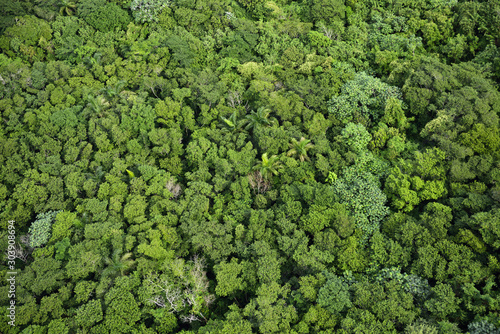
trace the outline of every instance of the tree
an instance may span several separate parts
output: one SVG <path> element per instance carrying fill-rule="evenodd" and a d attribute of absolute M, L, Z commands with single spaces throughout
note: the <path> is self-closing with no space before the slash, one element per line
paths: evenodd
<path fill-rule="evenodd" d="M 68 334 L 70 330 L 66 323 L 63 319 L 55 319 L 51 321 L 50 322 L 48 326 L 48 334 L 56 334 L 54 333 Z"/>
<path fill-rule="evenodd" d="M 218 296 L 223 296 L 234 295 L 235 292 L 245 290 L 246 286 L 246 282 L 244 280 L 242 271 L 245 269 L 243 263 L 238 263 L 238 260 L 236 258 L 232 258 L 230 262 L 223 261 L 219 264 L 214 267 L 216 273 L 217 285 L 215 289 Z"/>
<path fill-rule="evenodd" d="M 170 263 L 171 273 L 158 274 L 156 273 L 151 273 L 144 279 L 143 284 L 145 291 L 144 299 L 151 305 L 155 305 L 159 307 L 164 308 L 170 312 L 179 314 L 180 319 L 184 322 L 190 323 L 194 321 L 207 321 L 205 314 L 209 312 L 208 308 L 215 299 L 215 296 L 208 291 L 209 283 L 206 275 L 204 259 L 195 255 L 192 260 L 187 263 L 182 260 L 174 260 Z"/>
<path fill-rule="evenodd" d="M 357 227 L 363 230 L 363 239 L 366 240 L 373 232 L 379 228 L 380 223 L 385 216 L 389 214 L 389 209 L 385 206 L 386 200 L 386 196 L 381 190 L 378 178 L 369 172 L 363 170 L 361 166 L 356 165 L 344 169 L 342 177 L 333 182 L 332 188 L 340 203 L 345 203 L 351 214 L 355 219 Z"/>
<path fill-rule="evenodd" d="M 467 223 L 470 227 L 479 232 L 481 236 L 484 243 L 485 243 L 495 251 L 500 250 L 500 209 L 493 209 L 490 211 L 477 213 L 472 216 L 470 220 L 467 221 Z"/>
<path fill-rule="evenodd" d="M 84 0 L 79 3 L 78 11 L 80 15 L 89 25 L 102 32 L 111 32 L 118 28 L 119 29 L 123 29 L 130 23 L 131 19 L 128 13 L 123 9 L 114 3 L 107 3 L 106 1 L 98 0 Z"/>
<path fill-rule="evenodd" d="M 434 58 L 420 58 L 412 67 L 412 74 L 408 73 L 408 66 L 402 71 L 408 74 L 402 90 L 408 102 L 410 112 L 420 116 L 417 121 L 420 128 L 420 136 L 432 141 L 451 158 L 462 160 L 475 154 L 482 154 L 487 149 L 490 153 L 498 142 L 498 134 L 497 130 L 499 119 L 496 111 L 500 95 L 491 81 L 484 76 L 478 68 L 471 64 L 463 63 L 451 65 L 444 64 Z M 396 79 L 398 70 L 392 76 Z"/>
<path fill-rule="evenodd" d="M 274 155 L 269 158 L 268 157 L 267 153 L 262 154 L 262 160 L 253 167 L 253 170 L 257 171 L 261 174 L 264 179 L 270 179 L 272 175 L 278 175 L 279 171 L 279 169 L 283 167 L 282 166 L 278 156 Z"/>
<path fill-rule="evenodd" d="M 107 266 L 102 272 L 101 276 L 111 276 L 111 277 L 119 275 L 123 276 L 124 274 L 134 266 L 135 260 L 130 259 L 133 255 L 131 252 L 123 254 L 120 250 L 114 250 L 111 257 L 104 258 L 104 262 Z"/>
<path fill-rule="evenodd" d="M 123 94 L 124 90 L 127 85 L 127 81 L 123 80 L 118 80 L 115 85 L 104 87 L 106 88 L 102 88 L 99 92 L 104 93 L 105 96 L 108 101 L 116 103 L 117 102 L 117 98 L 122 94 Z"/>
<path fill-rule="evenodd" d="M 425 200 L 436 200 L 447 194 L 445 179 L 445 152 L 436 147 L 431 149 L 427 149 L 423 152 L 415 151 L 413 160 L 400 160 L 400 163 L 392 169 L 387 179 L 385 190 L 388 194 L 393 206 L 397 209 L 407 212 L 411 211 L 415 206 Z"/>
<path fill-rule="evenodd" d="M 248 130 L 255 128 L 259 126 L 270 125 L 271 123 L 268 119 L 269 113 L 270 113 L 269 109 L 268 109 L 264 107 L 260 107 L 256 110 L 258 111 L 253 111 L 245 117 L 246 123 L 245 129 Z"/>
<path fill-rule="evenodd" d="M 451 208 L 436 202 L 426 204 L 424 211 L 420 216 L 421 224 L 426 227 L 433 236 L 438 240 L 445 238 L 450 227 L 453 217 Z"/>
<path fill-rule="evenodd" d="M 239 120 L 238 117 L 238 113 L 236 110 L 229 116 L 231 117 L 227 118 L 221 116 L 222 121 L 224 122 L 223 129 L 229 130 L 230 131 L 234 133 L 242 130 L 245 122 L 247 121 L 243 120 Z"/>
<path fill-rule="evenodd" d="M 140 319 L 141 315 L 141 311 L 133 293 L 131 292 L 139 286 L 140 282 L 139 278 L 124 276 L 116 279 L 113 287 L 107 291 L 104 297 L 104 302 L 105 314 L 103 324 L 109 332 L 118 333 L 126 333 L 130 331 Z"/>
<path fill-rule="evenodd" d="M 102 264 L 102 254 L 101 256 L 102 247 L 101 243 L 94 240 L 85 240 L 85 241 L 75 245 L 70 246 L 69 251 L 69 259 L 65 267 L 68 277 L 75 281 L 79 281 L 88 277 L 92 273 L 98 272 Z"/>
<path fill-rule="evenodd" d="M 371 76 L 364 72 L 360 72 L 355 75 L 354 79 L 348 82 L 342 86 L 340 95 L 332 97 L 329 102 L 329 112 L 345 124 L 354 120 L 361 121 L 359 120 L 378 122 L 383 115 L 386 105 L 391 97 L 402 101 L 402 96 L 399 88 L 394 86 L 390 86 L 379 79 Z"/>
<path fill-rule="evenodd" d="M 131 9 L 136 22 L 144 23 L 147 22 L 153 22 L 158 21 L 159 16 L 163 9 L 170 6 L 170 0 L 133 0 L 130 5 L 130 9 Z"/>
<path fill-rule="evenodd" d="M 62 16 L 63 15 L 65 14 L 69 16 L 73 15 L 76 8 L 76 3 L 69 0 L 61 0 L 60 3 L 60 7 L 59 12 Z"/>
<path fill-rule="evenodd" d="M 432 287 L 433 297 L 426 301 L 425 304 L 429 311 L 439 319 L 446 319 L 447 316 L 456 312 L 459 308 L 459 301 L 456 296 L 449 284 L 441 283 L 437 283 L 435 287 Z"/>
<path fill-rule="evenodd" d="M 48 242 L 50 238 L 51 234 L 51 226 L 54 221 L 56 216 L 60 211 L 50 211 L 45 213 L 37 215 L 36 221 L 32 223 L 28 232 L 30 235 L 30 247 L 40 247 Z"/>
<path fill-rule="evenodd" d="M 290 144 L 290 150 L 287 152 L 287 156 L 293 156 L 297 158 L 302 162 L 306 161 L 304 160 L 310 161 L 310 159 L 307 154 L 308 150 L 314 147 L 314 146 L 311 142 L 311 140 L 306 139 L 302 136 L 298 142 L 295 138 L 292 138 L 292 142 Z"/>
<path fill-rule="evenodd" d="M 248 182 L 251 188 L 256 192 L 260 194 L 267 192 L 271 185 L 270 181 L 262 176 L 262 174 L 257 170 L 254 171 L 254 172 L 248 175 Z"/>
<path fill-rule="evenodd" d="M 42 295 L 44 293 L 50 293 L 64 285 L 65 272 L 61 268 L 61 262 L 50 257 L 38 257 L 25 268 L 23 277 L 19 279 L 19 284 L 27 290 L 38 296 Z"/>
<path fill-rule="evenodd" d="M 253 326 L 263 333 L 277 333 L 290 332 L 291 326 L 297 319 L 297 312 L 294 306 L 286 303 L 286 297 L 290 294 L 290 289 L 289 285 L 280 286 L 277 282 L 262 284 L 256 291 L 257 297 L 247 304 L 243 310 L 243 314 L 250 319 L 254 319 Z"/>
<path fill-rule="evenodd" d="M 427 323 L 423 321 L 412 324 L 408 325 L 407 325 L 404 332 L 406 334 L 438 334 L 439 332 L 437 327 Z"/>
<path fill-rule="evenodd" d="M 339 139 L 351 150 L 357 154 L 361 154 L 362 152 L 366 151 L 368 144 L 372 138 L 369 132 L 368 132 L 363 124 L 356 124 L 349 122 L 342 131 Z"/>
<path fill-rule="evenodd" d="M 479 321 L 475 321 L 470 323 L 467 328 L 469 332 L 469 333 L 474 334 L 495 334 L 499 332 L 498 328 L 494 327 L 496 326 L 490 322 L 486 320 L 483 320 Z"/>
<path fill-rule="evenodd" d="M 78 326 L 85 328 L 92 328 L 95 324 L 100 322 L 103 318 L 103 314 L 101 302 L 100 300 L 91 300 L 91 301 L 79 307 L 76 313 L 75 320 Z"/>
<path fill-rule="evenodd" d="M 92 115 L 92 114 L 97 115 L 100 117 L 104 117 L 104 110 L 110 105 L 103 96 L 100 95 L 96 96 L 89 94 L 87 97 L 88 102 L 87 107 L 89 110 L 89 114 Z"/>
<path fill-rule="evenodd" d="M 308 0 L 305 6 L 308 10 L 311 21 L 325 21 L 328 23 L 335 20 L 339 20 L 342 21 L 345 17 L 345 0 Z"/>
<path fill-rule="evenodd" d="M 50 24 L 46 21 L 31 15 L 26 15 L 17 19 L 14 24 L 6 29 L 2 37 L 2 50 L 13 57 L 15 52 L 22 59 L 31 63 L 35 61 L 41 61 L 46 58 L 48 51 L 47 49 L 42 48 L 43 42 L 48 43 L 52 38 L 52 31 Z"/>
<path fill-rule="evenodd" d="M 352 305 L 351 298 L 348 285 L 340 278 L 334 274 L 327 272 L 322 273 L 326 279 L 326 283 L 320 288 L 318 292 L 317 303 L 322 307 L 328 310 L 333 314 L 337 314 L 351 307 Z"/>

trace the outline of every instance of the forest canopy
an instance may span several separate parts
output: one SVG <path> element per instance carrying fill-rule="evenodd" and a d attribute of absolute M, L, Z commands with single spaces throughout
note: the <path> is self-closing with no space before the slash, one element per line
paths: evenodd
<path fill-rule="evenodd" d="M 294 333 L 379 333 L 500 334 L 500 2 L 496 0 L 274 0 L 0 0 L 0 250 L 6 257 L 0 264 L 3 279 L 0 285 L 0 333 L 27 334 L 114 333 Z"/>

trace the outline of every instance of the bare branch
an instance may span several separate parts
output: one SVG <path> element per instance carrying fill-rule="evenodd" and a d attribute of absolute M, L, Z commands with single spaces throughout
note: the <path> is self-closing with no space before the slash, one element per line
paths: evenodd
<path fill-rule="evenodd" d="M 194 321 L 200 321 L 200 320 L 197 316 L 193 314 L 189 314 L 188 316 L 184 316 L 184 315 L 180 317 L 181 321 L 188 323 L 192 323 Z"/>
<path fill-rule="evenodd" d="M 175 183 L 174 179 L 170 179 L 166 184 L 165 186 L 168 191 L 172 194 L 172 197 L 170 198 L 176 198 L 181 195 L 182 191 L 180 184 L 176 183 Z"/>
<path fill-rule="evenodd" d="M 271 185 L 269 181 L 265 179 L 259 171 L 255 171 L 254 173 L 248 175 L 248 178 L 250 186 L 254 191 L 260 194 L 262 194 L 268 191 Z"/>
<path fill-rule="evenodd" d="M 155 296 L 154 298 L 148 299 L 148 303 L 149 302 L 156 305 L 160 307 L 165 307 L 166 305 L 162 297 L 160 296 Z"/>
<path fill-rule="evenodd" d="M 228 103 L 230 107 L 235 108 L 240 105 L 242 104 L 240 93 L 237 91 L 230 91 L 228 95 Z"/>
<path fill-rule="evenodd" d="M 33 249 L 34 248 L 29 247 L 25 249 L 19 243 L 16 245 L 14 245 L 14 250 L 9 250 L 11 251 L 10 252 L 14 252 L 14 257 L 15 259 L 19 259 L 26 263 L 27 260 L 29 255 L 32 253 Z M 9 252 L 9 251 L 6 251 L 6 256 L 9 256 Z M 13 254 L 10 254 L 11 257 L 12 255 Z"/>

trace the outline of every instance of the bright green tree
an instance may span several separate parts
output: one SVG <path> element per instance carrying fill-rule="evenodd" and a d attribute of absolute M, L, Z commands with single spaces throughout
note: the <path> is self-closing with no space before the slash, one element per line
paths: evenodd
<path fill-rule="evenodd" d="M 260 107 L 256 110 L 258 111 L 253 111 L 245 117 L 246 124 L 245 129 L 248 130 L 261 126 L 267 125 L 271 125 L 271 121 L 267 119 L 269 118 L 270 110 L 264 107 Z"/>
<path fill-rule="evenodd" d="M 253 171 L 254 170 L 258 171 L 261 174 L 264 179 L 269 179 L 273 175 L 278 175 L 279 171 L 282 167 L 281 163 L 278 156 L 274 155 L 269 158 L 266 152 L 262 156 L 262 160 L 253 167 Z"/>
<path fill-rule="evenodd" d="M 298 142 L 295 138 L 292 138 L 290 145 L 290 150 L 287 152 L 287 156 L 292 156 L 299 159 L 302 162 L 306 161 L 304 160 L 310 161 L 310 158 L 308 156 L 307 151 L 313 148 L 314 148 L 314 144 L 311 143 L 311 140 L 306 139 L 302 136 Z"/>
<path fill-rule="evenodd" d="M 51 226 L 55 219 L 55 218 L 60 211 L 51 211 L 37 215 L 36 221 L 32 223 L 28 232 L 30 235 L 30 247 L 40 247 L 48 242 L 50 238 L 51 234 Z"/>
<path fill-rule="evenodd" d="M 386 105 L 391 98 L 402 100 L 402 96 L 399 88 L 394 86 L 390 86 L 379 79 L 371 76 L 364 72 L 360 72 L 355 75 L 354 79 L 348 82 L 342 86 L 340 94 L 331 98 L 328 111 L 345 124 L 351 121 L 364 119 L 365 122 L 370 120 L 376 122 L 383 116 Z"/>

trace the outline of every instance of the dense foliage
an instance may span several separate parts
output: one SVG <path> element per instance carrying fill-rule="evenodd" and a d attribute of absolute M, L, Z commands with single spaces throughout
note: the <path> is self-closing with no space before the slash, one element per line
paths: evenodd
<path fill-rule="evenodd" d="M 322 0 L 60 0 L 0 0 L 0 165 L 0 248 L 5 254 L 9 239 L 8 221 L 15 220 L 16 303 L 15 328 L 8 323 L 9 281 L 0 284 L 0 333 L 62 334 L 67 333 L 440 333 L 500 333 L 500 2 L 496 0 L 398 0 L 390 1 Z M 4 260 L 0 265 L 2 277 L 11 271 Z"/>

